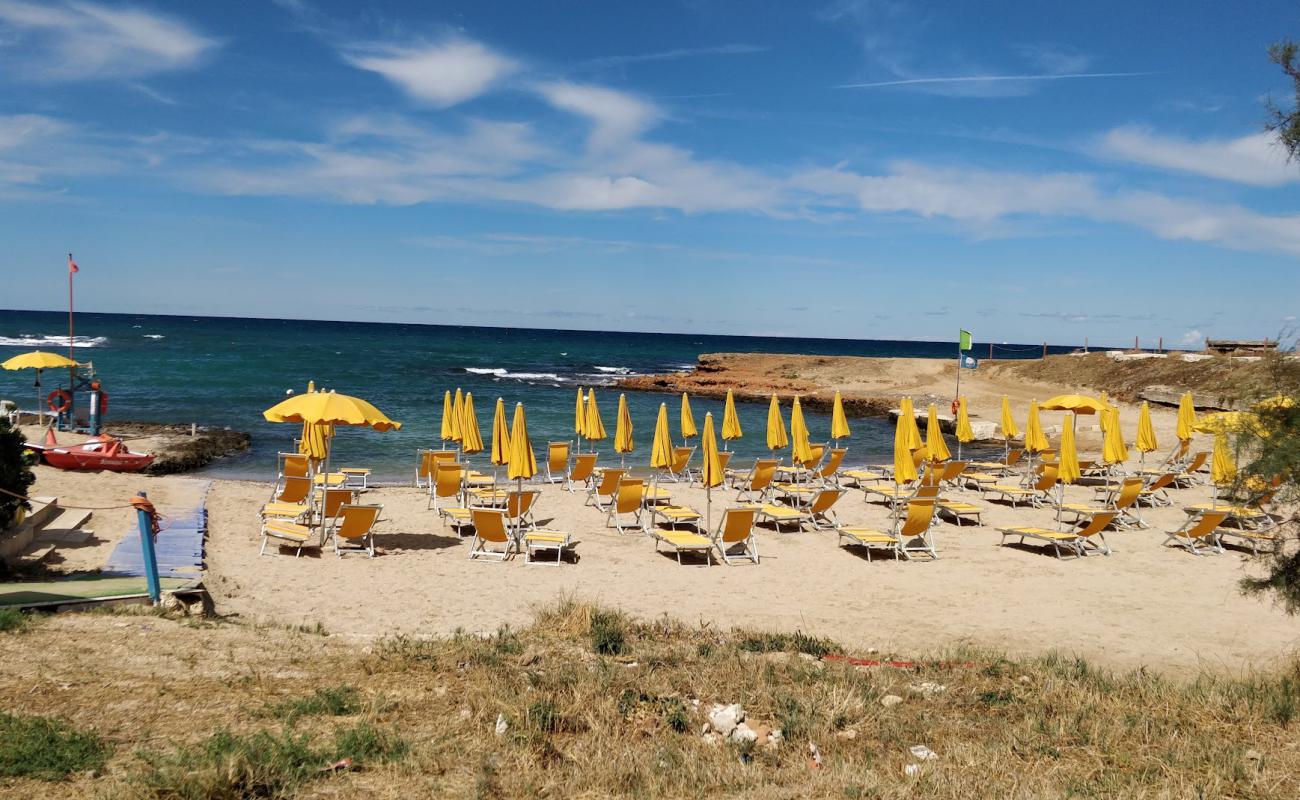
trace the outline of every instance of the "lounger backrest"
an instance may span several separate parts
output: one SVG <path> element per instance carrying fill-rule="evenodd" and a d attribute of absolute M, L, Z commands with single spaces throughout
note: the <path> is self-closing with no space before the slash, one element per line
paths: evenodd
<path fill-rule="evenodd" d="M 1057 454 L 1055 450 L 1049 450 L 1040 451 L 1040 459 L 1045 462 L 1055 462 Z"/>
<path fill-rule="evenodd" d="M 810 469 L 820 462 L 826 452 L 826 444 L 810 444 L 809 448 L 810 456 L 808 460 L 802 462 L 804 467 Z"/>
<path fill-rule="evenodd" d="M 900 537 L 913 538 L 922 534 L 929 528 L 933 519 L 936 503 L 937 502 L 932 498 L 910 500 L 907 505 L 907 515 L 899 531 Z"/>
<path fill-rule="evenodd" d="M 920 486 L 936 486 L 941 473 L 935 469 L 932 462 L 926 464 L 925 470 L 920 479 Z"/>
<path fill-rule="evenodd" d="M 328 488 L 324 490 L 323 511 L 323 516 L 327 518 L 333 518 L 339 515 L 342 507 L 353 499 L 353 493 L 351 489 L 335 488 Z"/>
<path fill-rule="evenodd" d="M 824 478 L 829 478 L 835 474 L 839 469 L 847 452 L 847 448 L 835 448 L 830 450 L 829 457 L 826 462 L 819 471 L 819 475 Z"/>
<path fill-rule="evenodd" d="M 1024 453 L 1024 449 L 1013 449 L 1008 452 L 1004 464 L 1008 467 L 1012 466 L 1019 462 L 1022 458 Z"/>
<path fill-rule="evenodd" d="M 674 473 L 680 473 L 685 470 L 695 449 L 694 447 L 679 447 L 674 449 L 674 460 L 670 471 Z"/>
<path fill-rule="evenodd" d="M 307 477 L 310 469 L 310 462 L 306 455 L 301 454 L 281 453 L 281 466 L 280 471 L 282 476 L 287 477 Z"/>
<path fill-rule="evenodd" d="M 721 530 L 721 542 L 725 545 L 732 544 L 744 541 L 751 536 L 757 513 L 757 509 L 747 508 L 728 508 L 724 513 L 724 517 L 720 524 Z"/>
<path fill-rule="evenodd" d="M 420 478 L 427 478 L 432 474 L 434 461 L 431 455 L 432 451 L 425 449 L 421 449 L 417 451 L 417 476 Z"/>
<path fill-rule="evenodd" d="M 940 487 L 935 483 L 930 485 L 923 485 L 917 488 L 912 497 L 918 499 L 937 499 L 939 494 Z"/>
<path fill-rule="evenodd" d="M 453 497 L 460 493 L 463 468 L 459 463 L 437 463 L 435 486 L 435 493 L 437 497 Z"/>
<path fill-rule="evenodd" d="M 919 467 L 928 457 L 928 450 L 924 447 L 920 447 L 912 452 L 913 467 Z"/>
<path fill-rule="evenodd" d="M 505 521 L 505 512 L 498 509 L 487 509 L 473 508 L 471 512 L 471 518 L 477 536 L 482 540 L 500 543 L 505 543 L 509 541 L 509 536 L 507 532 Z"/>
<path fill-rule="evenodd" d="M 570 444 L 567 442 L 550 442 L 548 446 L 548 467 L 551 472 L 557 474 L 562 474 L 567 470 L 570 450 Z"/>
<path fill-rule="evenodd" d="M 748 489 L 755 491 L 766 489 L 771 483 L 775 475 L 778 464 L 777 459 L 758 459 L 751 473 L 751 477 Z"/>
<path fill-rule="evenodd" d="M 960 476 L 966 469 L 968 462 L 962 461 L 951 461 L 946 464 L 940 482 L 949 482 L 954 480 Z"/>
<path fill-rule="evenodd" d="M 1211 534 L 1223 523 L 1228 516 L 1228 512 L 1205 512 L 1196 519 L 1194 524 L 1190 524 L 1181 535 L 1191 538 L 1202 538 Z"/>
<path fill-rule="evenodd" d="M 823 514 L 835 504 L 845 492 L 841 489 L 827 489 L 818 493 L 809 507 L 810 514 Z"/>
<path fill-rule="evenodd" d="M 1134 504 L 1140 495 L 1143 485 L 1143 480 L 1140 478 L 1125 478 L 1122 483 L 1120 489 L 1116 497 L 1113 507 L 1118 510 L 1129 508 Z"/>
<path fill-rule="evenodd" d="M 1171 485 L 1177 476 L 1173 473 L 1163 473 L 1157 477 L 1150 483 L 1146 489 L 1147 493 L 1159 491 Z"/>
<path fill-rule="evenodd" d="M 639 478 L 625 478 L 619 483 L 615 510 L 619 513 L 633 513 L 641 506 L 644 496 L 644 480 Z"/>
<path fill-rule="evenodd" d="M 335 531 L 335 535 L 342 539 L 355 539 L 363 537 L 371 532 L 382 511 L 382 505 L 357 505 L 347 504 L 342 506 L 339 512 L 341 520 Z"/>
<path fill-rule="evenodd" d="M 1058 479 L 1058 468 L 1054 465 L 1045 465 L 1042 471 L 1042 475 L 1034 485 L 1035 491 L 1041 492 L 1045 492 L 1056 486 Z"/>
<path fill-rule="evenodd" d="M 616 492 L 620 482 L 627 471 L 623 469 L 605 469 L 602 475 L 601 481 L 596 490 L 596 493 L 601 496 L 611 496 Z"/>
<path fill-rule="evenodd" d="M 509 492 L 507 496 L 506 510 L 507 516 L 513 519 L 518 518 L 528 513 L 540 495 L 540 490 L 513 491 Z"/>
<path fill-rule="evenodd" d="M 594 471 L 598 456 L 596 453 L 577 454 L 572 468 L 569 474 L 570 481 L 583 481 L 590 477 Z"/>
<path fill-rule="evenodd" d="M 1210 454 L 1208 451 L 1197 451 L 1184 471 L 1188 473 L 1194 473 L 1203 468 Z"/>
<path fill-rule="evenodd" d="M 280 502 L 289 503 L 301 503 L 306 501 L 311 491 L 311 480 L 306 477 L 286 477 L 280 492 L 276 499 Z"/>
<path fill-rule="evenodd" d="M 1107 511 L 1094 514 L 1087 525 L 1077 531 L 1076 535 L 1082 538 L 1088 537 L 1098 533 L 1105 529 L 1113 520 L 1117 516 L 1117 512 L 1111 511 Z"/>

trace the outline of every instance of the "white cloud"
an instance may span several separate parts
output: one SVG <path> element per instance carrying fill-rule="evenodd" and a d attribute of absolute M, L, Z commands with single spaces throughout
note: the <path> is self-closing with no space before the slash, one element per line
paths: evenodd
<path fill-rule="evenodd" d="M 377 73 L 396 84 L 415 99 L 442 108 L 453 106 L 483 94 L 497 82 L 517 69 L 514 61 L 489 49 L 480 43 L 462 39 L 453 39 L 434 44 L 410 47 L 385 45 L 356 48 L 348 57 L 349 62 L 359 68 Z"/>
<path fill-rule="evenodd" d="M 1057 74 L 1080 73 L 1087 71 L 1092 62 L 1092 58 L 1074 48 L 1056 43 L 1040 42 L 1019 45 L 1014 48 L 1025 59 L 1045 72 Z"/>
<path fill-rule="evenodd" d="M 679 48 L 656 52 L 595 58 L 584 61 L 584 65 L 597 67 L 618 66 L 635 63 L 671 60 L 714 55 L 745 55 L 766 52 L 768 47 L 746 44 L 726 44 L 726 45 L 692 48 Z"/>
<path fill-rule="evenodd" d="M 587 118 L 594 126 L 589 140 L 593 148 L 602 149 L 623 143 L 635 137 L 659 119 L 661 113 L 655 106 L 629 94 L 598 86 L 563 82 L 554 82 L 537 85 L 537 91 L 554 107 Z"/>
<path fill-rule="evenodd" d="M 29 78 L 49 81 L 133 77 L 194 66 L 219 43 L 201 35 L 182 21 L 146 10 L 127 7 L 113 7 L 87 2 L 32 3 L 21 0 L 0 0 L 0 32 L 6 33 L 6 43 L 0 50 L 1 63 Z"/>
<path fill-rule="evenodd" d="M 1230 139 L 1209 139 L 1197 141 L 1161 135 L 1141 127 L 1124 127 L 1108 131 L 1096 145 L 1095 152 L 1104 157 L 1255 186 L 1276 186 L 1300 181 L 1300 168 L 1287 163 L 1285 150 L 1278 145 L 1270 134 L 1263 132 Z"/>
<path fill-rule="evenodd" d="M 1196 329 L 1192 329 L 1187 331 L 1180 339 L 1180 344 L 1185 345 L 1198 345 L 1203 343 L 1205 338 L 1201 331 Z"/>
<path fill-rule="evenodd" d="M 967 86 L 982 96 L 994 91 L 998 95 L 1028 93 L 1028 85 L 1038 82 L 1068 80 L 1134 77 L 1154 74 L 1149 72 L 1113 72 L 1109 73 L 1036 74 L 994 75 L 990 74 L 908 78 L 860 83 L 845 84 L 833 87 L 839 89 L 852 89 L 898 87 L 952 87 Z M 994 89 L 1001 84 L 1007 85 L 1002 89 Z M 962 94 L 972 93 L 963 90 Z"/>

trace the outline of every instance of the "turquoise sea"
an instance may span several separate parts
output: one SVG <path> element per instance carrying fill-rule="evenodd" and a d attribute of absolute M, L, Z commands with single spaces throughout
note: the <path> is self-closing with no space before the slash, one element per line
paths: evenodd
<path fill-rule="evenodd" d="M 608 386 L 621 375 L 687 369 L 706 352 L 769 352 L 867 356 L 954 358 L 956 341 L 938 342 L 713 336 L 148 315 L 79 313 L 76 318 L 77 360 L 92 361 L 110 397 L 109 430 L 113 419 L 226 426 L 253 434 L 252 452 L 215 463 L 205 471 L 224 477 L 265 478 L 274 475 L 276 451 L 290 448 L 296 426 L 270 424 L 260 412 L 314 380 L 318 386 L 364 397 L 404 425 L 399 432 L 340 430 L 335 447 L 335 464 L 369 465 L 382 481 L 410 480 L 416 448 L 435 446 L 444 390 L 472 391 L 483 437 L 488 440 L 495 398 L 524 403 L 533 445 L 541 457 L 547 441 L 571 439 L 576 387 L 594 387 L 608 433 L 613 434 L 618 394 Z M 0 360 L 32 348 L 65 352 L 67 315 L 57 312 L 0 311 Z M 646 463 L 659 403 L 668 402 L 671 426 L 676 434 L 678 396 L 628 392 L 637 448 L 628 463 Z M 880 419 L 853 419 L 849 463 L 889 459 L 893 427 Z M 738 410 L 746 436 L 731 446 L 741 460 L 763 453 L 767 404 L 739 404 Z M 34 402 L 33 372 L 0 372 L 0 395 L 30 409 Z M 697 425 L 710 410 L 720 427 L 722 402 L 692 397 Z M 998 345 L 997 358 L 1037 357 L 1042 347 Z M 807 418 L 814 442 L 826 439 L 830 417 L 812 413 Z M 604 464 L 617 460 L 610 439 L 597 446 Z M 61 376 L 47 372 L 41 394 L 56 388 Z M 988 344 L 975 343 L 975 354 L 987 353 Z"/>

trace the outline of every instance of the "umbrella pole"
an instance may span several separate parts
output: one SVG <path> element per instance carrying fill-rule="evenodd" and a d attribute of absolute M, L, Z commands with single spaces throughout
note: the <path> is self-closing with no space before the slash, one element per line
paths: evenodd
<path fill-rule="evenodd" d="M 707 536 L 712 529 L 711 522 L 711 486 L 706 486 L 706 526 L 705 535 Z"/>

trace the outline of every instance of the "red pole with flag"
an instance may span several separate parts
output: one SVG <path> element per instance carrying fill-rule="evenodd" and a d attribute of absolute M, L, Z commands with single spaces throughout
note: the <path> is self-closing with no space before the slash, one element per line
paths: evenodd
<path fill-rule="evenodd" d="M 75 361 L 74 352 L 73 293 L 73 275 L 79 272 L 79 267 L 75 262 L 71 253 L 68 253 L 69 308 L 69 338 L 68 347 L 70 360 Z M 69 392 L 73 392 L 75 388 L 75 366 L 69 366 Z"/>

